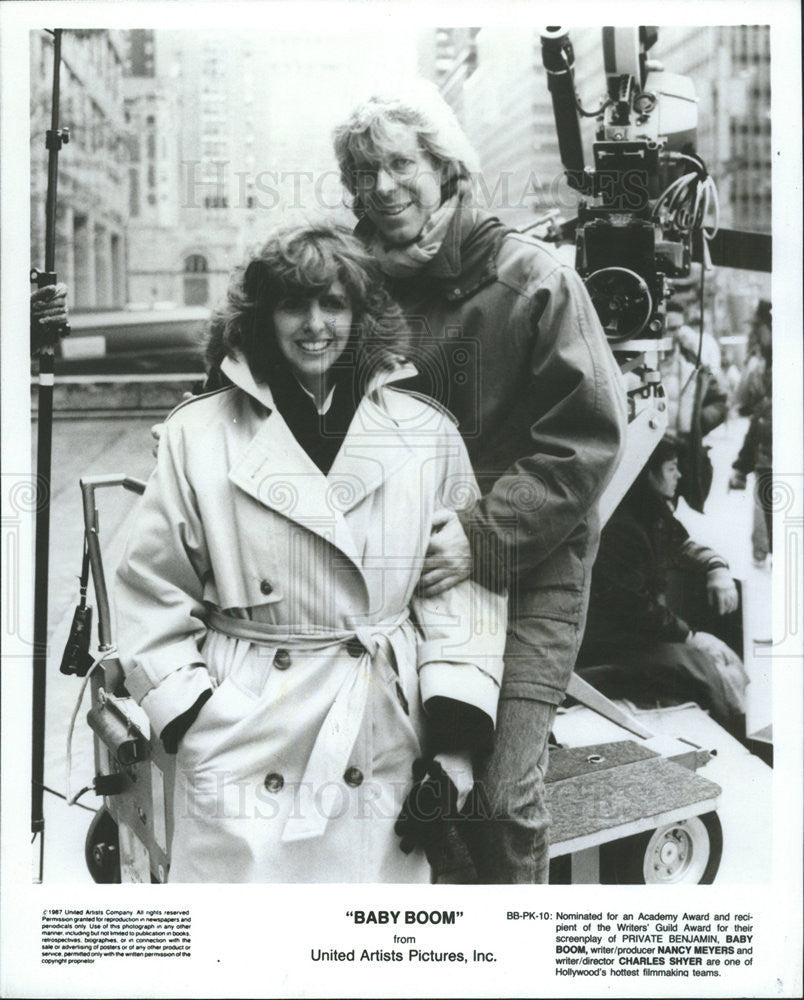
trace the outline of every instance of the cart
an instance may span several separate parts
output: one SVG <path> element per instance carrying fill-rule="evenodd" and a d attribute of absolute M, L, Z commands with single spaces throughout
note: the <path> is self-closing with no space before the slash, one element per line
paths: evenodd
<path fill-rule="evenodd" d="M 147 716 L 126 691 L 123 674 L 113 642 L 109 601 L 101 549 L 96 490 L 108 488 L 122 488 L 142 495 L 146 483 L 123 475 L 86 476 L 80 480 L 87 548 L 98 613 L 99 660 L 90 677 L 91 704 L 86 720 L 94 733 L 95 790 L 103 790 L 103 804 L 94 817 L 86 836 L 85 859 L 92 878 L 99 883 L 132 882 L 166 882 L 169 868 L 169 847 L 172 835 L 172 803 L 175 764 L 157 737 L 152 739 Z"/>
<path fill-rule="evenodd" d="M 551 882 L 711 883 L 716 875 L 722 850 L 722 832 L 716 812 L 721 788 L 696 772 L 711 757 L 710 752 L 683 740 L 653 734 L 628 713 L 574 674 L 567 692 L 579 702 L 625 729 L 634 739 L 585 747 L 551 747 L 546 783 L 548 804 L 552 815 Z M 85 858 L 90 873 L 95 882 L 167 882 L 169 872 L 175 759 L 165 752 L 160 740 L 152 737 L 146 715 L 127 692 L 112 636 L 110 610 L 101 549 L 96 491 L 119 487 L 141 495 L 146 484 L 123 475 L 90 476 L 80 479 L 88 558 L 98 611 L 98 653 L 90 676 L 91 704 L 87 720 L 94 734 L 96 790 L 103 793 L 103 804 L 92 821 L 86 837 Z M 449 853 L 437 867 L 438 882 L 471 882 L 470 863 L 453 836 Z"/>

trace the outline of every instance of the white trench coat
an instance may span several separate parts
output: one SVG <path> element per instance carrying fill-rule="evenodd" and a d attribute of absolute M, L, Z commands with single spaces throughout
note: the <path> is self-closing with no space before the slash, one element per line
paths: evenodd
<path fill-rule="evenodd" d="M 241 882 L 418 882 L 430 879 L 422 851 L 403 855 L 392 827 L 412 782 L 411 763 L 422 751 L 424 728 L 422 702 L 437 694 L 473 703 L 495 718 L 505 640 L 506 600 L 468 581 L 429 601 L 414 595 L 437 507 L 460 508 L 472 502 L 477 490 L 462 440 L 448 414 L 382 380 L 363 398 L 328 476 L 321 473 L 290 432 L 265 385 L 257 385 L 244 361 L 225 361 L 224 370 L 235 386 L 183 403 L 168 419 L 160 443 L 157 466 L 138 508 L 116 586 L 117 638 L 128 691 L 144 707 L 156 736 L 210 687 L 215 690 L 179 745 L 169 881 Z"/>

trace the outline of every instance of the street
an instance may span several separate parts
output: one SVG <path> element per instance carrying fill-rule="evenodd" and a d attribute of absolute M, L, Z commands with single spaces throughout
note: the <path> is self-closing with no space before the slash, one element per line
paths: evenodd
<path fill-rule="evenodd" d="M 68 727 L 82 681 L 59 673 L 59 666 L 77 601 L 82 549 L 83 522 L 78 481 L 82 475 L 118 472 L 145 480 L 153 465 L 150 418 L 59 420 L 54 423 L 49 613 L 49 644 L 45 784 L 64 794 Z M 695 514 L 682 504 L 678 514 L 694 537 L 723 553 L 729 561 L 733 574 L 745 583 L 745 661 L 751 679 L 747 731 L 754 733 L 771 724 L 771 658 L 762 656 L 762 642 L 770 638 L 770 571 L 753 567 L 750 544 L 752 491 L 728 492 L 727 485 L 731 462 L 741 443 L 747 421 L 733 418 L 710 435 L 715 476 L 706 515 Z M 722 879 L 732 881 L 763 881 L 770 876 L 770 769 L 724 733 L 703 713 L 677 710 L 664 719 L 651 717 L 650 726 L 707 746 L 717 745 L 719 756 L 701 772 L 724 787 L 721 814 L 725 832 Z M 84 860 L 84 836 L 92 814 L 49 794 L 45 796 L 46 835 L 45 882 L 91 881 Z M 122 554 L 127 518 L 138 497 L 118 487 L 98 492 L 99 528 L 108 583 Z M 72 743 L 72 792 L 90 783 L 94 775 L 93 736 L 85 720 L 89 702 L 88 692 L 77 717 Z M 574 724 L 569 711 L 557 724 L 557 738 L 571 746 L 622 738 L 589 714 Z M 95 808 L 101 802 L 89 791 L 80 801 Z M 750 822 L 745 821 L 746 794 L 751 800 Z"/>

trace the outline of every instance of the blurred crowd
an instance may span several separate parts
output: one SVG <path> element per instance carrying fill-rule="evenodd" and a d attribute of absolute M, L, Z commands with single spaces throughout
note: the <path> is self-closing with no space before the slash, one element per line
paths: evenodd
<path fill-rule="evenodd" d="M 700 314 L 673 301 L 668 302 L 666 330 L 673 337 L 674 347 L 661 361 L 661 374 L 668 405 L 668 435 L 677 445 L 681 478 L 679 493 L 693 510 L 703 513 L 713 474 L 706 437 L 732 413 L 748 419 L 749 423 L 742 447 L 734 457 L 729 489 L 745 490 L 752 474 L 755 503 L 755 513 L 752 543 L 754 562 L 762 567 L 772 551 L 771 509 L 772 427 L 772 309 L 770 301 L 759 299 L 750 323 L 745 361 L 741 368 L 730 351 L 721 357 L 720 343 L 701 325 Z"/>

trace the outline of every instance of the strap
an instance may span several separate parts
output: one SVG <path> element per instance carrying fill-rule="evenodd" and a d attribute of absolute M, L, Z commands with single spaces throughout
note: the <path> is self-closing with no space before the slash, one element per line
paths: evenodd
<path fill-rule="evenodd" d="M 378 645 L 378 638 L 389 635 L 410 619 L 407 607 L 394 617 L 383 621 L 340 630 L 312 625 L 289 632 L 287 626 L 260 622 L 248 619 L 236 618 L 216 608 L 210 608 L 207 619 L 207 627 L 233 638 L 241 639 L 264 645 L 274 646 L 279 643 L 289 648 L 307 647 L 313 649 L 342 644 L 356 637 L 370 655 L 374 655 Z"/>
<path fill-rule="evenodd" d="M 88 585 L 90 564 L 88 541 L 87 536 L 85 531 L 84 539 L 81 574 L 79 579 L 80 589 L 80 600 L 79 607 L 82 609 L 86 607 L 86 598 Z"/>

